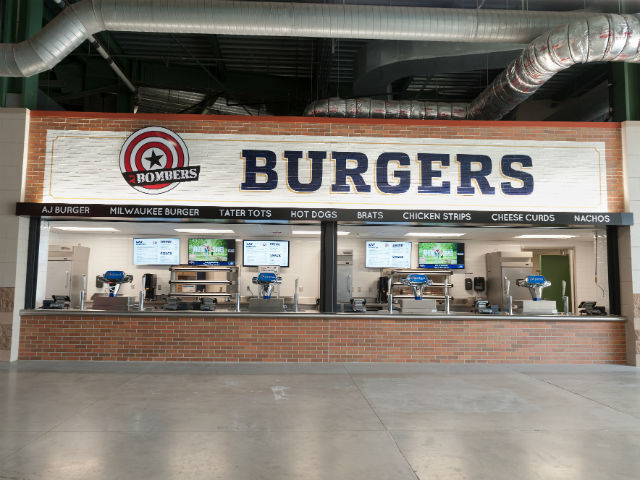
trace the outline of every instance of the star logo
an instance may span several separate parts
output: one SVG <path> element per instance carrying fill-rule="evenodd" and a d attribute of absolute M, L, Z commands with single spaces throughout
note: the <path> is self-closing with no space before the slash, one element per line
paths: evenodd
<path fill-rule="evenodd" d="M 162 166 L 160 162 L 160 159 L 164 156 L 162 155 L 156 155 L 156 151 L 152 149 L 151 155 L 149 157 L 145 157 L 145 160 L 149 161 L 149 169 L 157 165 L 159 169 L 163 167 Z"/>
<path fill-rule="evenodd" d="M 181 137 L 176 133 L 163 127 L 151 126 L 138 130 L 129 136 L 122 146 L 120 153 L 120 170 L 125 181 L 134 189 L 141 193 L 155 195 L 170 191 L 181 183 L 198 181 L 200 166 L 189 165 L 189 153 L 186 145 Z"/>

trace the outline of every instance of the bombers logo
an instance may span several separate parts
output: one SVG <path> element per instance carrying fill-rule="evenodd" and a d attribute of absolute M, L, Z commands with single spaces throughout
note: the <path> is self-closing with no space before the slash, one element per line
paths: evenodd
<path fill-rule="evenodd" d="M 135 132 L 126 140 L 121 149 L 120 156 L 120 168 L 123 176 L 127 183 L 140 192 L 147 194 L 160 194 L 170 191 L 182 182 L 198 181 L 200 166 L 189 166 L 189 156 L 187 148 L 184 142 L 175 132 L 161 127 L 146 127 Z"/>

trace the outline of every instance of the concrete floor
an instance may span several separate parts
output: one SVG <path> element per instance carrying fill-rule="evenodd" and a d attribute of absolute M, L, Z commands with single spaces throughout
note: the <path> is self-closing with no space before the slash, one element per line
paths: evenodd
<path fill-rule="evenodd" d="M 40 480 L 159 479 L 349 479 L 511 479 L 640 479 L 640 369 L 617 366 L 473 366 L 351 364 L 347 365 L 161 364 L 24 362 L 0 365 L 0 479 Z"/>

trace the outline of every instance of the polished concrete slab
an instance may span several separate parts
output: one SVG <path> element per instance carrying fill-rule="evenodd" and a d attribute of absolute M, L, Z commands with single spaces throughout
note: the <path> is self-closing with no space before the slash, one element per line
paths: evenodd
<path fill-rule="evenodd" d="M 640 479 L 640 369 L 622 366 L 416 365 L 380 364 L 310 365 L 20 362 L 0 365 L 0 479 L 308 479 Z"/>

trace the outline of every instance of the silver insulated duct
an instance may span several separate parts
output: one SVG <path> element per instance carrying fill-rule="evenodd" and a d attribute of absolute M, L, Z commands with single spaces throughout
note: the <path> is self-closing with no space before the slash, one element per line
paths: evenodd
<path fill-rule="evenodd" d="M 539 37 L 529 44 L 522 52 L 469 106 L 469 119 L 500 119 L 529 97 L 555 74 L 576 64 L 596 62 L 625 62 L 636 63 L 640 62 L 640 17 L 636 15 L 625 15 L 607 14 L 576 21 L 553 30 Z"/>
<path fill-rule="evenodd" d="M 640 15 L 601 14 L 596 16 L 578 20 L 556 28 L 536 38 L 522 52 L 470 105 L 445 103 L 389 101 L 362 99 L 357 100 L 332 98 L 313 102 L 306 107 L 304 115 L 311 116 L 440 119 L 475 119 L 498 120 L 530 96 L 555 74 L 578 63 L 622 61 L 640 63 Z"/>
<path fill-rule="evenodd" d="M 593 14 L 564 12 L 535 12 L 511 10 L 488 10 L 331 4 L 285 3 L 208 0 L 83 0 L 69 6 L 32 38 L 17 44 L 0 44 L 0 77 L 21 77 L 30 76 L 50 69 L 92 35 L 104 30 L 117 31 L 306 37 L 327 38 L 457 41 L 466 42 L 486 41 L 526 43 L 547 30 Z"/>
<path fill-rule="evenodd" d="M 379 100 L 367 98 L 355 99 L 343 99 L 334 97 L 313 102 L 306 107 L 304 116 L 319 116 L 359 118 L 382 118 L 431 120 L 442 119 L 464 119 L 468 117 L 469 104 L 459 103 L 432 102 L 401 100 Z"/>

